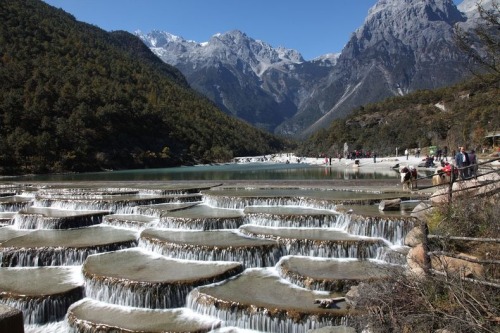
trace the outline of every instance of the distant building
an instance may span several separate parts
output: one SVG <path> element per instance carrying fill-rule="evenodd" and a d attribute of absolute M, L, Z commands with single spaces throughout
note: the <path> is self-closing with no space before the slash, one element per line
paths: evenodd
<path fill-rule="evenodd" d="M 492 146 L 500 146 L 500 131 L 491 131 L 493 132 L 488 132 L 485 137 Z"/>

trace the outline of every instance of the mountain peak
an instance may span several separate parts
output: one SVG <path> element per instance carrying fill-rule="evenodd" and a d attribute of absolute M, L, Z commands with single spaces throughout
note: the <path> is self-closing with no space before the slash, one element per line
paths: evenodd
<path fill-rule="evenodd" d="M 457 9 L 452 0 L 379 0 L 369 11 L 364 23 L 355 33 L 357 39 L 368 45 L 372 45 L 382 40 L 398 40 L 407 45 L 414 45 L 425 40 L 444 37 L 435 32 L 444 30 L 452 31 L 448 29 L 458 22 L 462 22 L 466 20 L 465 16 Z"/>
<path fill-rule="evenodd" d="M 188 41 L 171 33 L 154 30 L 149 33 L 145 34 L 140 31 L 135 33 L 163 60 L 174 66 L 189 59 L 189 62 L 198 64 L 197 66 L 219 62 L 235 64 L 239 61 L 250 64 L 251 70 L 258 76 L 262 75 L 265 70 L 271 66 L 283 63 L 302 63 L 304 60 L 300 53 L 295 50 L 279 47 L 275 48 L 268 44 L 260 40 L 256 40 L 239 30 L 233 30 L 223 33 L 214 34 L 207 42 L 200 43 L 193 41 Z"/>

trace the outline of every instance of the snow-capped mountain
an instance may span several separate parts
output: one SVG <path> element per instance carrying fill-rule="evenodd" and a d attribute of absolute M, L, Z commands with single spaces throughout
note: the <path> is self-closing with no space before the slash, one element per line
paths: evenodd
<path fill-rule="evenodd" d="M 469 75 L 467 58 L 456 46 L 453 36 L 454 24 L 465 22 L 476 15 L 471 0 L 465 0 L 460 11 L 451 0 L 379 0 L 369 11 L 364 23 L 353 35 L 340 54 L 329 54 L 307 62 L 297 51 L 279 47 L 275 48 L 262 41 L 256 40 L 237 30 L 215 35 L 207 42 L 199 43 L 158 31 L 145 34 L 137 32 L 138 36 L 164 61 L 178 68 L 186 77 L 191 86 L 212 100 L 228 113 L 236 116 L 264 129 L 287 135 L 306 135 L 329 124 L 333 119 L 344 116 L 363 104 L 378 101 L 390 96 L 403 95 L 418 89 L 431 89 L 456 83 Z"/>
<path fill-rule="evenodd" d="M 163 61 L 176 67 L 184 74 L 192 87 L 208 97 L 226 112 L 271 132 L 286 119 L 293 117 L 297 109 L 296 105 L 300 100 L 300 89 L 301 83 L 296 77 L 297 68 L 303 67 L 305 62 L 301 54 L 294 50 L 279 47 L 275 48 L 265 42 L 253 39 L 240 31 L 236 30 L 212 36 L 209 41 L 201 43 L 186 40 L 166 32 L 154 31 L 146 34 L 135 32 Z M 335 63 L 335 56 L 326 56 L 318 61 L 324 73 Z M 296 89 L 291 90 L 289 81 L 294 82 Z"/>

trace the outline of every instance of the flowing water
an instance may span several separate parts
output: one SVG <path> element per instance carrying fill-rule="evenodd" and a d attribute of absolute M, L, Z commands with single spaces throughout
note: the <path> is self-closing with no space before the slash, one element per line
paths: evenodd
<path fill-rule="evenodd" d="M 306 332 L 310 329 L 345 323 L 349 310 L 344 301 L 331 308 L 319 307 L 316 301 L 345 295 L 349 288 L 360 282 L 384 278 L 385 267 L 403 265 L 405 256 L 404 237 L 416 224 L 410 215 L 411 203 L 404 204 L 399 212 L 383 213 L 376 208 L 380 200 L 400 197 L 407 201 L 408 193 L 401 192 L 329 190 L 312 188 L 265 186 L 234 187 L 221 185 L 226 179 L 310 179 L 364 177 L 396 177 L 395 171 L 363 174 L 305 165 L 229 165 L 85 174 L 26 177 L 0 187 L 0 274 L 0 302 L 23 311 L 26 333 L 71 332 L 102 332 L 115 330 L 160 332 L 165 331 L 203 332 L 232 327 L 234 331 L 254 330 L 264 332 Z M 164 182 L 171 180 L 197 180 L 186 184 Z M 221 184 L 203 183 L 215 179 L 220 180 Z"/>

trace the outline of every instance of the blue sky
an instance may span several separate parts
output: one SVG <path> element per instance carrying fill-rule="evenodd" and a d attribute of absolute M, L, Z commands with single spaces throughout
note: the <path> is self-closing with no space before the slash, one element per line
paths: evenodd
<path fill-rule="evenodd" d="M 205 43 L 212 35 L 236 29 L 240 30 L 252 38 L 264 41 L 275 47 L 281 46 L 299 51 L 307 61 L 327 53 L 340 52 L 349 39 L 352 32 L 362 25 L 370 7 L 378 0 L 315 0 L 309 1 L 287 0 L 128 0 L 45 0 L 45 2 L 57 8 L 61 8 L 76 17 L 77 20 L 93 24 L 107 31 L 124 30 L 131 32 L 139 30 L 145 33 L 155 30 L 166 31 L 189 40 Z"/>

